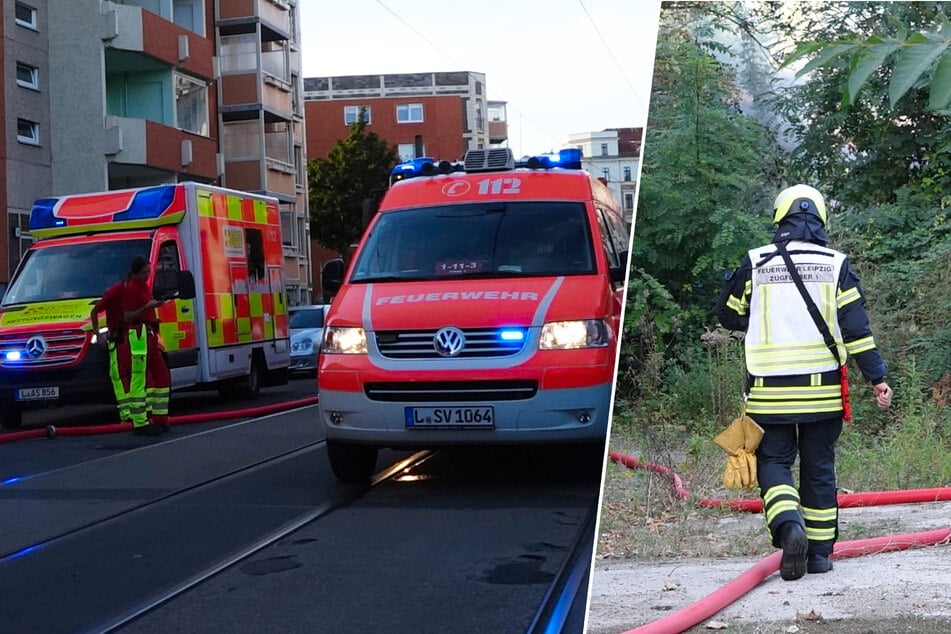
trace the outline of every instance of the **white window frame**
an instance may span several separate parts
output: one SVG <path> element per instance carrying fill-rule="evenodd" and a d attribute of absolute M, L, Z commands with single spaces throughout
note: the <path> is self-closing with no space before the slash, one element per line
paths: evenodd
<path fill-rule="evenodd" d="M 396 110 L 397 123 L 420 123 L 424 122 L 423 103 L 409 103 L 407 104 L 397 104 Z"/>
<path fill-rule="evenodd" d="M 399 156 L 401 161 L 408 161 L 425 156 L 425 148 L 423 148 L 423 154 L 417 156 L 415 152 L 415 143 L 399 143 L 397 146 Z"/>
<path fill-rule="evenodd" d="M 180 129 L 206 137 L 210 136 L 210 128 L 207 83 L 180 73 L 174 73 L 175 126 Z M 181 120 L 179 107 L 181 98 L 185 93 L 180 92 L 180 83 L 186 83 L 196 88 L 194 91 L 189 91 L 187 95 L 195 95 L 197 104 L 189 108 L 194 111 L 190 113 L 195 117 L 196 123 L 190 127 L 186 127 Z"/>
<path fill-rule="evenodd" d="M 606 143 L 601 143 L 600 146 L 600 155 L 603 156 L 608 156 L 609 154 L 608 144 Z"/>
<path fill-rule="evenodd" d="M 35 90 L 39 90 L 39 79 L 38 77 L 39 69 L 36 67 L 21 61 L 16 61 L 17 85 L 21 87 Z M 21 79 L 21 71 L 23 71 L 30 76 L 30 80 Z"/>
<path fill-rule="evenodd" d="M 17 122 L 17 139 L 19 143 L 30 145 L 40 145 L 40 136 L 39 123 L 18 117 Z M 21 134 L 21 126 L 28 127 L 30 134 L 26 135 Z"/>
<path fill-rule="evenodd" d="M 20 26 L 36 31 L 38 30 L 38 18 L 37 9 L 21 2 L 15 2 L 15 23 Z M 30 19 L 29 21 L 21 19 L 17 14 L 20 9 L 24 9 L 30 13 Z"/>
<path fill-rule="evenodd" d="M 359 105 L 355 106 L 344 106 L 344 124 L 348 126 L 352 125 L 357 122 L 361 108 L 365 110 L 365 119 L 366 125 L 370 125 L 372 121 L 372 115 L 371 106 L 365 105 Z"/>
<path fill-rule="evenodd" d="M 634 207 L 634 193 L 625 193 L 625 211 L 633 211 Z"/>

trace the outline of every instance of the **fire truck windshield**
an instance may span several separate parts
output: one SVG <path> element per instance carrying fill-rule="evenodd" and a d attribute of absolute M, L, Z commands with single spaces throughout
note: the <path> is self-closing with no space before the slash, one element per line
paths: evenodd
<path fill-rule="evenodd" d="M 80 243 L 61 243 L 29 251 L 19 267 L 16 274 L 3 298 L 3 305 L 77 298 L 98 298 L 112 284 L 124 278 L 134 256 L 149 257 L 150 240 L 111 240 Z"/>
<path fill-rule="evenodd" d="M 382 212 L 359 255 L 350 281 L 358 283 L 411 280 L 433 280 L 451 277 L 550 276 L 588 274 L 595 273 L 595 260 L 584 205 L 576 202 L 532 202 L 462 204 Z"/>

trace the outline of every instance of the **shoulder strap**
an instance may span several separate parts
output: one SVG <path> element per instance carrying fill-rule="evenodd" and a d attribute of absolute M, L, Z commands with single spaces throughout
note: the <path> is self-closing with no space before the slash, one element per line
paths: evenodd
<path fill-rule="evenodd" d="M 809 313 L 822 336 L 826 345 L 829 349 L 836 361 L 841 367 L 843 364 L 839 356 L 837 345 L 826 323 L 822 317 L 817 307 L 809 294 L 786 248 L 785 242 L 778 242 L 777 248 L 785 263 L 789 274 L 805 302 Z"/>

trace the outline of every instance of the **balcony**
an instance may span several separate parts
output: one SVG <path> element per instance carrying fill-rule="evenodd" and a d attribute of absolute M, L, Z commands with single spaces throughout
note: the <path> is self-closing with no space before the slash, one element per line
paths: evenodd
<path fill-rule="evenodd" d="M 296 174 L 293 155 L 292 124 L 282 121 L 268 122 L 257 119 L 226 121 L 222 127 L 222 151 L 224 159 L 225 185 L 230 188 L 269 193 L 286 202 L 296 202 L 297 192 L 295 181 Z"/>
<path fill-rule="evenodd" d="M 133 59 L 144 65 L 159 63 L 185 71 L 194 76 L 209 80 L 214 77 L 213 69 L 214 45 L 213 41 L 138 7 L 105 3 L 109 9 L 104 15 L 106 26 L 102 36 L 110 50 L 131 54 L 125 57 L 131 65 Z M 113 59 L 121 59 L 122 55 L 113 55 Z"/>
<path fill-rule="evenodd" d="M 229 0 L 225 2 L 218 0 L 216 9 L 218 18 L 217 25 L 220 34 L 229 35 L 252 32 L 256 29 L 256 25 L 260 24 L 262 41 L 268 41 L 289 40 L 291 33 L 290 14 L 286 3 L 281 0 Z"/>
<path fill-rule="evenodd" d="M 107 116 L 105 129 L 106 139 L 105 145 L 110 164 L 110 178 L 122 172 L 122 166 L 136 166 L 171 175 L 190 176 L 200 180 L 214 180 L 218 178 L 217 161 L 217 143 L 212 139 L 148 120 L 114 116 Z"/>

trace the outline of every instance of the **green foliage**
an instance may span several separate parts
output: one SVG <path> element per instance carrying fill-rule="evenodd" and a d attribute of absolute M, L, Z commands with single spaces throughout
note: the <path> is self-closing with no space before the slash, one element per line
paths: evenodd
<path fill-rule="evenodd" d="M 711 321 L 724 272 L 735 267 L 747 248 L 766 241 L 768 234 L 766 212 L 775 191 L 780 155 L 769 132 L 758 120 L 743 115 L 742 96 L 735 82 L 736 69 L 718 60 L 729 50 L 714 38 L 714 13 L 724 7 L 700 5 L 679 5 L 673 10 L 665 11 L 661 22 L 638 205 L 638 220 L 632 248 L 632 268 L 648 272 L 653 279 L 661 283 L 678 309 L 675 328 L 668 328 L 666 320 L 652 330 L 653 340 L 633 343 L 634 349 L 649 350 L 694 346 L 705 325 Z M 660 313 L 662 319 L 672 318 L 674 313 Z M 641 318 L 636 305 L 629 312 Z M 641 301 L 635 293 L 631 301 Z"/>
<path fill-rule="evenodd" d="M 363 229 L 363 202 L 374 191 L 386 188 L 390 171 L 398 161 L 398 151 L 372 132 L 367 132 L 365 122 L 361 118 L 351 126 L 348 138 L 336 142 L 326 158 L 309 161 L 308 174 L 311 236 L 321 245 L 345 255 L 350 245 L 357 241 Z"/>

